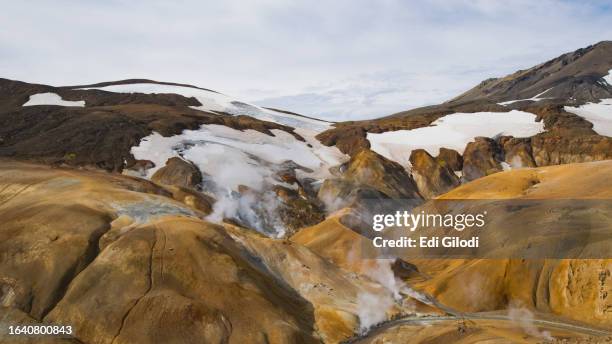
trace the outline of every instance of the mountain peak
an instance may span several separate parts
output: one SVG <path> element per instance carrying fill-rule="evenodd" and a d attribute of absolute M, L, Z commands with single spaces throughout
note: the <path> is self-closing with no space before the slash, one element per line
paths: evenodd
<path fill-rule="evenodd" d="M 571 99 L 579 101 L 594 101 L 604 98 L 612 98 L 612 87 L 601 80 L 612 70 L 612 41 L 603 41 L 559 56 L 546 62 L 525 70 L 520 70 L 504 77 L 488 79 L 448 102 L 463 102 L 484 99 L 498 102 L 502 101 L 522 99 L 528 99 L 536 96 L 552 98 Z"/>

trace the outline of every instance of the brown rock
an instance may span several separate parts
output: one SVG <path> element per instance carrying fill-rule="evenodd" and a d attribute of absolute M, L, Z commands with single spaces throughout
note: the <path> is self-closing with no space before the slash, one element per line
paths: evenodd
<path fill-rule="evenodd" d="M 202 181 L 202 175 L 199 169 L 192 163 L 177 157 L 172 157 L 166 161 L 166 165 L 157 171 L 155 173 L 151 178 L 151 180 L 159 184 L 170 185 L 187 188 L 196 189 Z"/>
<path fill-rule="evenodd" d="M 324 220 L 324 213 L 317 201 L 302 195 L 299 190 L 294 190 L 278 185 L 274 185 L 273 190 L 282 204 L 278 208 L 278 210 L 281 220 L 288 230 L 287 236 L 291 235 L 300 229 L 307 226 L 311 226 Z"/>
<path fill-rule="evenodd" d="M 446 192 L 459 185 L 459 179 L 449 167 L 442 165 L 426 151 L 422 149 L 412 150 L 410 157 L 410 161 L 412 166 L 412 175 L 418 188 L 419 192 L 424 198 L 429 199 Z"/>
<path fill-rule="evenodd" d="M 530 139 L 524 139 L 510 138 L 502 143 L 506 163 L 508 163 L 511 168 L 532 167 L 537 167 L 533 157 L 532 153 L 532 149 L 530 143 Z"/>
<path fill-rule="evenodd" d="M 201 192 L 196 191 L 185 187 L 167 186 L 168 190 L 172 192 L 172 198 L 188 206 L 193 209 L 200 211 L 206 215 L 210 214 L 212 212 L 212 208 L 215 201 L 213 198 Z"/>
<path fill-rule="evenodd" d="M 351 156 L 352 156 L 360 152 L 361 150 L 370 148 L 370 143 L 366 138 L 367 132 L 361 126 L 350 126 L 346 125 L 328 130 L 316 136 L 319 141 L 325 145 L 330 146 L 335 146 L 342 152 Z"/>
<path fill-rule="evenodd" d="M 439 151 L 439 153 L 436 159 L 438 163 L 449 168 L 453 171 L 461 171 L 463 166 L 463 158 L 460 153 L 455 150 L 442 147 Z"/>
<path fill-rule="evenodd" d="M 463 177 L 468 181 L 483 177 L 490 174 L 502 171 L 502 167 L 500 163 L 502 160 L 503 152 L 499 144 L 490 138 L 482 137 L 476 137 L 475 141 L 468 143 L 463 155 L 464 162 L 462 171 L 463 173 Z"/>
<path fill-rule="evenodd" d="M 612 159 L 612 138 L 593 134 L 594 135 L 565 136 L 552 132 L 539 134 L 531 138 L 531 144 L 534 160 L 537 166 L 543 166 L 572 163 L 606 160 Z"/>
<path fill-rule="evenodd" d="M 421 199 L 414 181 L 402 166 L 368 149 L 364 149 L 351 158 L 344 176 L 345 179 L 354 183 L 369 186 L 379 191 L 392 198 Z"/>
<path fill-rule="evenodd" d="M 299 193 L 295 190 L 290 189 L 286 187 L 278 185 L 274 185 L 273 190 L 278 198 L 283 202 L 288 202 L 294 199 L 299 197 Z"/>
<path fill-rule="evenodd" d="M 369 205 L 367 204 L 377 200 L 388 199 L 388 196 L 374 188 L 364 185 L 358 185 L 342 179 L 326 179 L 319 190 L 317 197 L 325 205 L 327 212 L 332 212 L 342 208 L 348 207 L 360 209 Z"/>

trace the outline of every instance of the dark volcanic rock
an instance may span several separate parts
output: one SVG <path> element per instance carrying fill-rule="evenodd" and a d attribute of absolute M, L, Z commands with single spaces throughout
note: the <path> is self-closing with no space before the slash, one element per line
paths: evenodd
<path fill-rule="evenodd" d="M 494 173 L 498 172 L 503 170 L 500 161 L 503 161 L 503 151 L 499 144 L 492 139 L 484 137 L 476 137 L 475 141 L 468 143 L 468 144 L 463 155 L 464 162 L 463 167 L 463 176 L 465 180 L 470 181 Z"/>
<path fill-rule="evenodd" d="M 412 150 L 410 157 L 410 161 L 412 166 L 412 175 L 420 193 L 424 198 L 429 199 L 444 193 L 459 185 L 459 179 L 449 167 L 441 164 L 426 151 L 422 149 Z"/>
<path fill-rule="evenodd" d="M 439 149 L 439 153 L 436 159 L 440 165 L 445 166 L 449 168 L 453 171 L 461 171 L 463 167 L 463 158 L 460 153 L 455 150 L 442 147 Z"/>
<path fill-rule="evenodd" d="M 202 175 L 199 169 L 192 163 L 177 157 L 172 157 L 166 161 L 165 166 L 155 172 L 151 178 L 151 180 L 159 184 L 172 185 L 185 188 L 197 189 L 199 184 L 202 182 Z"/>

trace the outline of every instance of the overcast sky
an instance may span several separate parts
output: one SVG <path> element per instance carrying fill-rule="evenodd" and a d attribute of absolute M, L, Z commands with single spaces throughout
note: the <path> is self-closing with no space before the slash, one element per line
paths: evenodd
<path fill-rule="evenodd" d="M 433 104 L 449 99 L 488 77 L 501 76 L 522 68 L 527 68 L 563 53 L 603 40 L 612 39 L 612 1 L 500 0 L 419 0 L 261 1 L 70 1 L 60 0 L 38 1 L 1 1 L 0 9 L 0 77 L 57 85 L 81 84 L 137 77 L 188 83 L 217 90 L 260 105 L 271 106 L 333 120 L 359 119 L 381 116 L 423 105 Z"/>

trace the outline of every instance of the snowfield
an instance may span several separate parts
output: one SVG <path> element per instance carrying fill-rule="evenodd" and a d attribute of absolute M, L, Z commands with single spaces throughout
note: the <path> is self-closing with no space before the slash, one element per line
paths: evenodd
<path fill-rule="evenodd" d="M 572 107 L 566 106 L 564 109 L 569 112 L 573 113 L 584 118 L 592 123 L 593 123 L 593 128 L 599 135 L 612 136 L 612 99 L 603 99 L 598 103 L 589 103 L 576 107 Z M 608 75 L 608 77 L 612 79 L 612 76 Z"/>
<path fill-rule="evenodd" d="M 21 106 L 49 105 L 67 106 L 84 107 L 86 102 L 82 100 L 80 101 L 70 101 L 64 100 L 57 94 L 48 92 L 50 93 L 41 93 L 35 94 L 30 96 L 28 101 Z"/>
<path fill-rule="evenodd" d="M 543 123 L 535 121 L 536 115 L 521 111 L 514 110 L 506 113 L 485 112 L 469 113 L 457 113 L 445 116 L 433 122 L 431 126 L 409 130 L 392 131 L 378 134 L 368 132 L 367 137 L 371 144 L 371 149 L 384 156 L 399 163 L 403 166 L 410 166 L 409 159 L 412 149 L 425 149 L 433 156 L 437 156 L 441 147 L 454 149 L 463 154 L 466 144 L 478 136 L 493 137 L 497 135 L 510 135 L 516 137 L 524 137 L 531 136 L 543 131 Z"/>
<path fill-rule="evenodd" d="M 258 119 L 277 123 L 297 128 L 305 128 L 317 131 L 323 131 L 329 128 L 330 122 L 269 110 L 261 107 L 236 100 L 224 94 L 186 86 L 167 85 L 150 83 L 133 83 L 135 84 L 115 85 L 102 87 L 84 88 L 79 89 L 95 89 L 118 93 L 135 93 L 156 94 L 173 93 L 188 97 L 194 97 L 203 105 L 191 107 L 195 109 L 205 111 L 223 112 L 235 115 L 247 115 Z"/>

